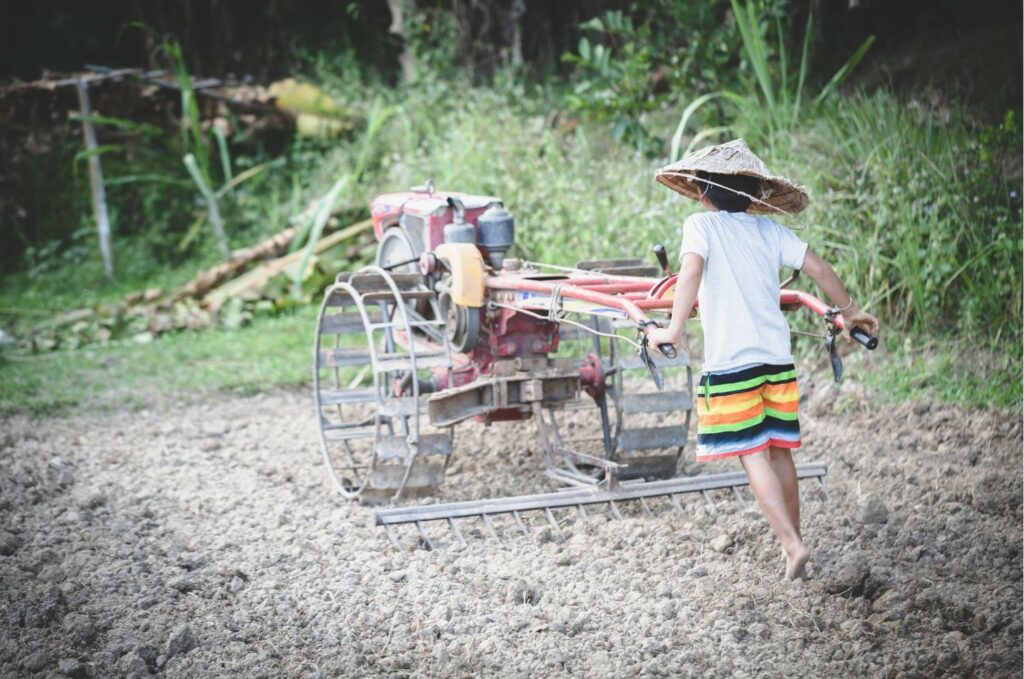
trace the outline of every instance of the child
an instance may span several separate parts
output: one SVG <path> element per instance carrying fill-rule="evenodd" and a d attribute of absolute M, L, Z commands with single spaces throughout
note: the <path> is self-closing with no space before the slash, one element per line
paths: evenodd
<path fill-rule="evenodd" d="M 780 307 L 780 267 L 799 269 L 815 281 L 842 313 L 847 330 L 857 325 L 877 336 L 878 320 L 857 308 L 833 269 L 787 228 L 768 218 L 751 213 L 795 213 L 805 208 L 809 198 L 800 187 L 773 175 L 741 139 L 701 150 L 657 172 L 656 180 L 681 194 L 699 200 L 708 211 L 690 216 L 683 225 L 681 265 L 676 287 L 671 322 L 667 328 L 652 330 L 647 337 L 652 344 L 681 344 L 685 320 L 697 299 L 704 335 L 705 358 L 698 388 L 698 462 L 739 456 L 759 506 L 782 545 L 787 579 L 802 577 L 810 554 L 800 535 L 798 481 L 790 450 L 801 446 L 797 414 L 798 394 L 790 342 L 790 329 Z"/>

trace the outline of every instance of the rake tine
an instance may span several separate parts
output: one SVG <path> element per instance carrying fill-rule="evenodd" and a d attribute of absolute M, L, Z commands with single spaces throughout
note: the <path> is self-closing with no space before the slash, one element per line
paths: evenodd
<path fill-rule="evenodd" d="M 524 535 L 529 535 L 529 531 L 523 522 L 519 513 L 518 510 L 513 510 L 512 514 L 515 521 L 517 525 L 520 529 Z"/>
<path fill-rule="evenodd" d="M 646 501 L 642 496 L 638 498 L 642 508 L 646 516 L 650 517 L 654 516 Z"/>
<path fill-rule="evenodd" d="M 399 542 L 394 534 L 391 526 L 386 524 L 385 525 L 385 531 L 387 536 L 393 547 L 397 550 L 401 552 L 405 552 L 406 551 Z"/>
<path fill-rule="evenodd" d="M 741 504 L 745 506 L 747 505 L 747 501 L 743 498 L 737 486 L 731 486 L 732 491 Z"/>
<path fill-rule="evenodd" d="M 454 520 L 450 516 L 447 520 L 448 525 L 455 534 L 463 547 L 468 546 L 460 530 Z"/>
<path fill-rule="evenodd" d="M 712 500 L 707 490 L 702 490 L 701 492 L 707 504 L 714 510 L 716 507 L 715 503 Z"/>
<path fill-rule="evenodd" d="M 429 537 L 426 533 L 422 525 L 422 521 L 414 521 L 419 534 L 425 543 L 428 549 L 432 551 L 435 549 L 433 544 Z"/>
<path fill-rule="evenodd" d="M 610 509 L 613 515 L 617 519 L 622 519 L 623 517 L 619 511 L 617 506 L 613 500 L 610 500 L 609 503 Z"/>
<path fill-rule="evenodd" d="M 825 478 L 826 477 L 822 476 L 817 477 L 820 484 L 826 500 L 830 499 L 829 498 L 829 493 Z"/>
<path fill-rule="evenodd" d="M 589 518 L 582 504 L 577 504 L 576 507 L 580 514 L 582 519 L 586 520 Z"/>
<path fill-rule="evenodd" d="M 670 494 L 669 496 L 670 500 L 673 505 L 675 509 L 682 513 L 686 513 L 679 502 L 675 494 Z"/>
<path fill-rule="evenodd" d="M 560 540 L 564 542 L 565 538 L 562 532 L 549 507 L 545 507 L 544 510 L 546 516 L 549 523 L 557 534 Z"/>
<path fill-rule="evenodd" d="M 480 515 L 489 533 L 494 540 L 500 543 L 501 541 L 497 534 L 488 514 L 484 513 Z"/>

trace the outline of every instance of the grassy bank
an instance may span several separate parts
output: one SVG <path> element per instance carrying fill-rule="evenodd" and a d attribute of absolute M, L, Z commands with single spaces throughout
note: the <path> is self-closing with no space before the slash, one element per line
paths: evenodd
<path fill-rule="evenodd" d="M 310 382 L 315 310 L 304 308 L 291 313 L 262 318 L 242 330 L 217 329 L 204 332 L 182 332 L 145 343 L 127 341 L 40 354 L 8 354 L 0 359 L 0 415 L 24 412 L 39 416 L 52 416 L 74 411 L 97 411 L 121 408 L 143 408 L 215 398 L 224 393 L 251 394 L 278 387 L 305 386 Z"/>

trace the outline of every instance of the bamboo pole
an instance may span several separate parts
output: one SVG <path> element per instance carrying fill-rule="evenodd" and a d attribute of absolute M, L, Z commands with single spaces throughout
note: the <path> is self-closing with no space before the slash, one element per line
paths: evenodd
<path fill-rule="evenodd" d="M 183 161 L 190 175 L 203 197 L 207 207 L 208 219 L 212 228 L 223 260 L 227 262 L 230 258 L 230 252 L 228 247 L 222 218 L 218 206 L 217 197 L 204 179 L 193 154 L 189 153 L 184 156 Z"/>
<path fill-rule="evenodd" d="M 100 247 L 104 268 L 107 278 L 113 280 L 113 269 L 110 227 L 99 155 L 97 149 L 95 129 L 91 120 L 91 109 L 88 91 L 88 84 L 86 78 L 78 78 L 76 85 L 82 118 L 83 133 L 88 156 L 87 160 L 89 168 L 92 201 L 96 220 Z"/>

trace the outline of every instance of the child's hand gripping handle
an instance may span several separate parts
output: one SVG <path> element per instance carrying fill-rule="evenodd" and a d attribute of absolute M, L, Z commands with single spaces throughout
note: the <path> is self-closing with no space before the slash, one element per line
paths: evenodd
<path fill-rule="evenodd" d="M 663 343 L 657 345 L 658 350 L 668 359 L 675 359 L 677 356 L 677 351 L 676 347 L 672 344 L 668 343 Z"/>

